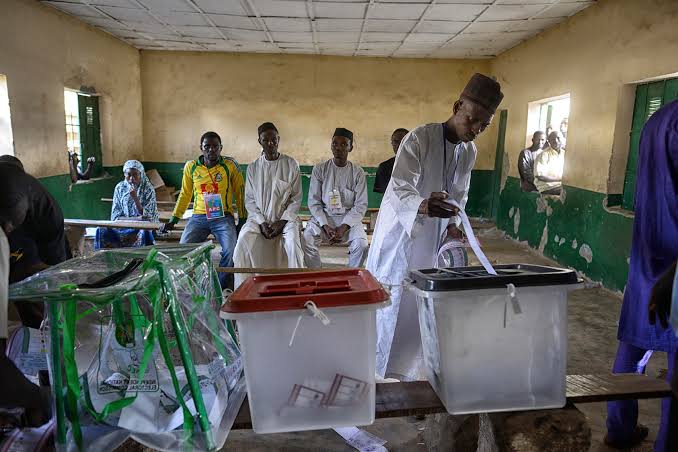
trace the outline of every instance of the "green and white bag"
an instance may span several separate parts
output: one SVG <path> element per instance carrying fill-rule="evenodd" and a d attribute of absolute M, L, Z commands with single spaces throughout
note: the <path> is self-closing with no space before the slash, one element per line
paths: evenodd
<path fill-rule="evenodd" d="M 160 450 L 215 450 L 222 447 L 245 396 L 241 357 L 233 329 L 217 316 L 223 297 L 210 256 L 211 244 L 126 249 L 102 250 L 89 257 L 74 259 L 53 267 L 11 287 L 10 298 L 16 302 L 45 300 L 48 315 L 47 330 L 50 376 L 54 392 L 57 427 L 56 442 L 60 449 L 113 450 L 130 437 L 149 447 Z"/>

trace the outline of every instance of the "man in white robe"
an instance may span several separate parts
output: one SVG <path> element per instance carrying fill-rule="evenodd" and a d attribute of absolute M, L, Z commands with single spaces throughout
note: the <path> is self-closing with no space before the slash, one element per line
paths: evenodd
<path fill-rule="evenodd" d="M 256 268 L 261 267 L 294 268 L 303 268 L 303 253 L 298 215 L 302 199 L 302 191 L 299 166 L 295 159 L 278 152 L 279 136 L 277 129 L 272 123 L 264 123 L 258 129 L 262 155 L 248 166 L 245 188 L 245 204 L 248 214 L 247 220 L 240 232 L 234 252 L 234 267 Z M 248 275 L 236 273 L 235 288 L 239 286 Z"/>
<path fill-rule="evenodd" d="M 473 141 L 490 123 L 496 109 L 503 97 L 497 82 L 481 74 L 474 74 L 454 106 L 452 116 L 444 123 L 435 123 L 418 127 L 405 136 L 398 151 L 391 179 L 381 205 L 367 262 L 367 269 L 383 284 L 391 289 L 391 305 L 377 312 L 377 350 L 376 371 L 379 376 L 408 380 L 420 379 L 423 374 L 423 362 L 416 299 L 414 295 L 401 287 L 410 270 L 435 267 L 439 248 L 445 237 L 460 238 L 458 208 L 446 201 L 453 201 L 463 210 L 466 204 L 472 169 L 474 165 L 477 151 Z"/>
<path fill-rule="evenodd" d="M 312 216 L 304 232 L 305 257 L 307 268 L 318 268 L 322 266 L 318 248 L 322 241 L 333 243 L 348 243 L 349 255 L 349 267 L 361 267 L 367 255 L 368 245 L 367 236 L 362 224 L 368 205 L 367 185 L 363 168 L 348 161 L 348 154 L 353 150 L 353 132 L 343 128 L 337 128 L 332 139 L 331 147 L 333 158 L 314 166 L 311 178 L 308 199 L 308 206 Z"/>

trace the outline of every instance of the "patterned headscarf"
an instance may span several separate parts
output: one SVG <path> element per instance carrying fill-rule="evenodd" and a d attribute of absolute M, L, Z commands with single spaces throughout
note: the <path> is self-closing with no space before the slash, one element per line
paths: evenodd
<path fill-rule="evenodd" d="M 134 169 L 140 172 L 141 178 L 140 184 L 137 188 L 137 195 L 144 211 L 143 216 L 154 223 L 159 221 L 155 191 L 146 174 L 143 166 L 138 160 L 128 160 L 123 167 L 123 174 L 130 169 Z M 113 198 L 113 206 L 110 219 L 114 221 L 120 217 L 134 217 L 140 215 L 133 200 L 129 194 L 131 187 L 124 179 L 116 186 Z"/>

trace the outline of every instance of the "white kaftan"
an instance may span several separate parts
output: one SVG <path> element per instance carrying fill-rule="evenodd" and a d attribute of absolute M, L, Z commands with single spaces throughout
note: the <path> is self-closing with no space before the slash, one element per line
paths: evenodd
<path fill-rule="evenodd" d="M 402 284 L 410 270 L 435 267 L 438 250 L 450 220 L 434 218 L 418 214 L 419 205 L 434 192 L 447 191 L 450 198 L 464 208 L 467 201 L 472 169 L 476 158 L 477 150 L 473 142 L 454 144 L 444 139 L 442 123 L 435 123 L 418 127 L 405 136 L 398 151 L 391 179 L 382 201 L 369 253 L 366 268 L 391 291 L 391 306 L 377 311 L 377 349 L 376 370 L 378 375 L 408 380 L 416 379 L 423 375 L 422 367 L 423 363 L 416 299 L 412 293 L 403 290 Z M 459 226 L 460 218 L 454 218 L 455 223 Z"/>
<path fill-rule="evenodd" d="M 247 220 L 240 232 L 234 252 L 234 266 L 247 268 L 266 267 L 299 268 L 303 267 L 303 251 L 301 243 L 298 215 L 302 199 L 302 192 L 299 166 L 295 159 L 280 153 L 278 160 L 268 161 L 263 154 L 248 166 L 245 188 L 245 204 L 248 214 Z M 265 222 L 270 224 L 280 220 L 287 220 L 282 234 L 272 239 L 267 239 L 261 234 L 260 225 Z M 237 288 L 248 275 L 236 274 L 235 287 Z"/>
<path fill-rule="evenodd" d="M 331 159 L 314 166 L 309 187 L 308 206 L 312 216 L 304 232 L 304 238 L 306 263 L 309 268 L 321 268 L 321 261 L 318 250 L 321 241 L 327 238 L 322 226 L 328 225 L 334 228 L 344 224 L 350 227 L 347 233 L 342 239 L 342 243 L 349 242 L 349 267 L 362 267 L 368 248 L 367 236 L 363 226 L 362 222 L 368 207 L 368 200 L 366 180 L 363 169 L 349 161 L 344 167 L 337 167 Z M 341 206 L 336 209 L 332 209 L 331 197 L 334 190 L 340 195 Z"/>

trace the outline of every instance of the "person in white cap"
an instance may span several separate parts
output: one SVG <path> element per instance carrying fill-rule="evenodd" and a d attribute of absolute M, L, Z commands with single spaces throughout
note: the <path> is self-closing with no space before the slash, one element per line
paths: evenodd
<path fill-rule="evenodd" d="M 377 344 L 376 373 L 381 377 L 390 377 L 402 380 L 413 380 L 420 377 L 423 361 L 415 295 L 403 290 L 402 284 L 411 269 L 435 267 L 439 246 L 447 238 L 461 238 L 462 234 L 458 227 L 461 220 L 456 215 L 466 204 L 471 175 L 477 152 L 473 140 L 488 127 L 503 96 L 498 82 L 481 74 L 475 74 L 453 106 L 453 113 L 447 121 L 418 127 L 405 136 L 400 146 L 391 178 L 383 198 L 368 257 L 366 268 L 383 284 L 391 289 L 391 305 L 377 312 Z"/>
<path fill-rule="evenodd" d="M 306 265 L 310 268 L 320 268 L 322 264 L 318 248 L 322 241 L 333 243 L 348 243 L 349 267 L 361 267 L 366 257 L 368 246 L 367 235 L 363 227 L 362 220 L 368 208 L 368 200 L 366 178 L 362 168 L 348 160 L 349 153 L 353 150 L 353 132 L 344 128 L 336 128 L 331 142 L 332 158 L 313 167 L 308 197 L 308 207 L 312 216 L 304 232 L 304 248 Z"/>

